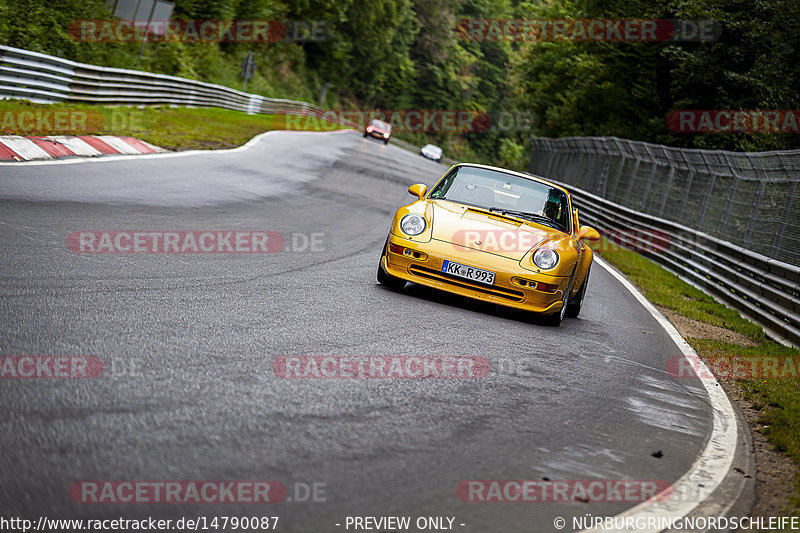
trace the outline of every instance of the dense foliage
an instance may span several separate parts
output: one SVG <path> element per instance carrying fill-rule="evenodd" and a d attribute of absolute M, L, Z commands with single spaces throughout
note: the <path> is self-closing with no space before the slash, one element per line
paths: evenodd
<path fill-rule="evenodd" d="M 800 148 L 800 135 L 788 133 L 675 133 L 667 127 L 667 114 L 677 109 L 800 109 L 800 31 L 800 4 L 795 0 L 226 0 L 175 0 L 175 20 L 227 19 L 317 21 L 325 25 L 325 40 L 289 39 L 274 43 L 148 43 L 139 68 L 241 87 L 240 64 L 249 51 L 254 52 L 258 68 L 247 89 L 251 92 L 316 102 L 324 95 L 323 105 L 335 109 L 438 109 L 484 111 L 494 118 L 502 111 L 515 118 L 509 128 L 494 127 L 477 133 L 448 132 L 400 134 L 411 141 L 444 144 L 448 155 L 516 166 L 524 165 L 527 136 L 610 135 L 681 146 L 753 150 Z M 723 31 L 714 42 L 524 42 L 505 40 L 474 41 L 461 38 L 455 29 L 461 19 L 649 18 L 658 19 L 713 19 Z M 71 21 L 111 17 L 102 0 L 3 0 L 0 4 L 0 43 L 98 64 L 134 68 L 139 50 L 138 43 L 78 43 L 67 34 Z M 528 113 L 532 120 L 520 121 Z"/>

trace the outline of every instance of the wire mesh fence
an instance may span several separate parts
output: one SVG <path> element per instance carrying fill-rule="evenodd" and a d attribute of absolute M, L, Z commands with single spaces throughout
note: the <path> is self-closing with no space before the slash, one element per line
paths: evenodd
<path fill-rule="evenodd" d="M 615 138 L 531 138 L 532 154 L 528 170 L 533 174 L 567 183 L 624 206 L 690 227 L 774 259 L 800 266 L 800 150 L 775 152 L 745 153 L 676 148 Z"/>

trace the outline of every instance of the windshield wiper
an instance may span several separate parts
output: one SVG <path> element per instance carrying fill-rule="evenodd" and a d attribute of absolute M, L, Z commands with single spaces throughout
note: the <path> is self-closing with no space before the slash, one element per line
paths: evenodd
<path fill-rule="evenodd" d="M 498 212 L 502 214 L 509 214 L 525 218 L 546 224 L 557 229 L 563 229 L 562 225 L 556 221 L 545 216 L 533 213 L 526 212 L 494 207 L 490 207 L 488 210 L 492 212 Z"/>

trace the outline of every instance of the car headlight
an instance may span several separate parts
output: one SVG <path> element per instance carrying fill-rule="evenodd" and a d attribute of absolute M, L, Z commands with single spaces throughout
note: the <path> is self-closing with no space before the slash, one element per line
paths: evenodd
<path fill-rule="evenodd" d="M 544 270 L 549 270 L 556 266 L 559 260 L 559 256 L 557 252 L 550 248 L 541 248 L 533 254 L 533 261 L 536 266 Z"/>
<path fill-rule="evenodd" d="M 390 133 L 387 132 L 383 133 L 383 137 L 386 138 L 390 137 L 389 136 L 389 134 Z"/>
<path fill-rule="evenodd" d="M 426 221 L 422 216 L 415 214 L 408 214 L 401 219 L 400 228 L 404 233 L 410 236 L 420 235 L 426 228 Z"/>

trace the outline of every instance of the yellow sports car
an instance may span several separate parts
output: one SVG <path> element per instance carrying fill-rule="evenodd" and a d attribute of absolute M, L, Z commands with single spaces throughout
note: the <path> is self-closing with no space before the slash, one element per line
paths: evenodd
<path fill-rule="evenodd" d="M 474 164 L 457 164 L 450 168 L 428 194 L 425 184 L 414 184 L 407 190 L 419 199 L 399 209 L 396 213 L 380 259 L 377 275 L 378 283 L 398 291 L 410 282 L 501 305 L 535 312 L 546 316 L 549 323 L 559 325 L 566 315 L 578 317 L 585 295 L 594 252 L 583 241 L 600 239 L 597 230 L 579 225 L 577 209 L 573 210 L 570 194 L 563 188 L 538 177 L 494 167 Z"/>

